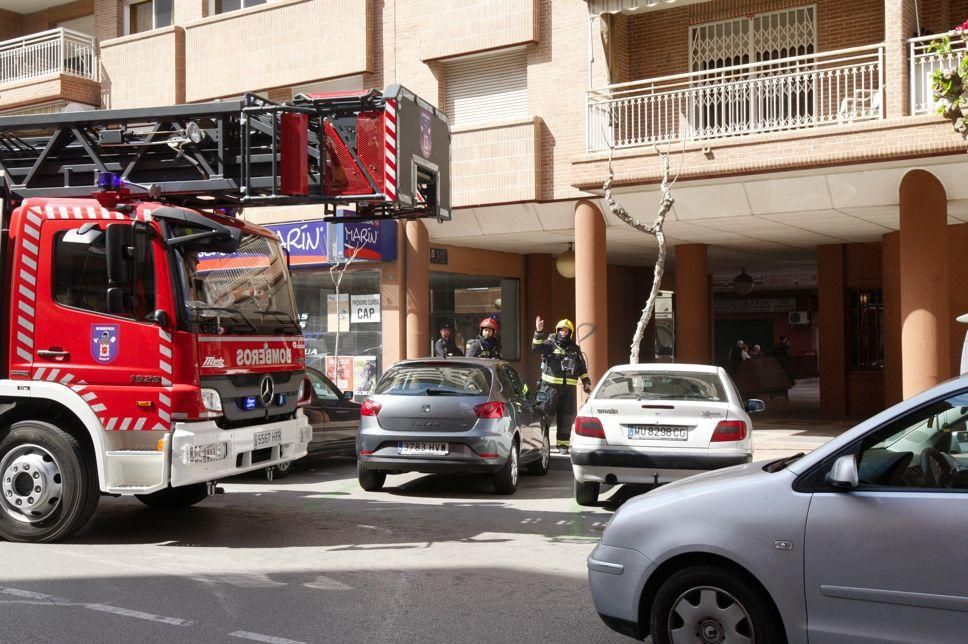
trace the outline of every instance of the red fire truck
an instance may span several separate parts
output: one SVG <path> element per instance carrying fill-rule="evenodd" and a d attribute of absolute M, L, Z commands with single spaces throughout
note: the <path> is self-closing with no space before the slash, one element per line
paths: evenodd
<path fill-rule="evenodd" d="M 0 538 L 44 543 L 66 537 L 90 520 L 101 495 L 133 495 L 151 507 L 187 507 L 204 499 L 219 479 L 304 456 L 312 432 L 300 407 L 310 396 L 304 373 L 304 343 L 298 323 L 285 250 L 271 232 L 237 217 L 243 207 L 319 203 L 321 216 L 342 217 L 351 203 L 359 219 L 431 217 L 449 219 L 449 133 L 446 116 L 399 85 L 381 92 L 340 96 L 300 96 L 284 105 L 249 96 L 237 101 L 153 108 L 0 118 L 0 196 L 3 200 L 0 262 L 4 275 L 0 315 L 4 329 L 0 367 Z"/>

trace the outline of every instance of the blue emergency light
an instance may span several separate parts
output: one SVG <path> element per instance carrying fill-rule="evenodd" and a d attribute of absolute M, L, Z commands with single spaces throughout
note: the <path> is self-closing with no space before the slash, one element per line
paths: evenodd
<path fill-rule="evenodd" d="M 121 177 L 115 173 L 107 172 L 100 172 L 97 177 L 97 186 L 100 191 L 117 191 L 121 188 L 123 183 Z"/>
<path fill-rule="evenodd" d="M 244 410 L 249 411 L 256 409 L 258 402 L 257 396 L 247 396 L 242 401 Z"/>

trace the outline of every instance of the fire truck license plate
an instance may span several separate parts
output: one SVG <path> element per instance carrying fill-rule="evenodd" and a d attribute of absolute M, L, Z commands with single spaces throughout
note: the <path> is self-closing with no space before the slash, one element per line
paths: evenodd
<path fill-rule="evenodd" d="M 277 445 L 282 442 L 282 432 L 280 429 L 257 432 L 254 436 L 254 447 L 257 449 Z"/>
<path fill-rule="evenodd" d="M 684 441 L 688 440 L 688 432 L 686 428 L 682 427 L 655 425 L 632 425 L 628 427 L 628 436 L 630 439 L 651 440 L 669 440 Z"/>

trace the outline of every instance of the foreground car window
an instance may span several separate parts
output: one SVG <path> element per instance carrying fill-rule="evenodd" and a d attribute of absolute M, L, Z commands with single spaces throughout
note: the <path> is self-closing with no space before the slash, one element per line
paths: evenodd
<path fill-rule="evenodd" d="M 392 368 L 385 373 L 376 388 L 375 394 L 404 395 L 458 395 L 479 396 L 488 394 L 491 384 L 491 372 L 485 368 L 467 365 L 410 364 Z"/>
<path fill-rule="evenodd" d="M 716 373 L 677 373 L 627 372 L 610 373 L 603 382 L 595 397 L 599 399 L 677 400 L 694 400 L 724 402 L 728 400 L 722 383 Z"/>
<path fill-rule="evenodd" d="M 861 487 L 880 486 L 923 489 L 955 489 L 968 490 L 968 403 L 968 391 L 946 399 L 933 403 L 897 420 L 874 433 L 863 442 L 858 460 L 858 477 Z"/>

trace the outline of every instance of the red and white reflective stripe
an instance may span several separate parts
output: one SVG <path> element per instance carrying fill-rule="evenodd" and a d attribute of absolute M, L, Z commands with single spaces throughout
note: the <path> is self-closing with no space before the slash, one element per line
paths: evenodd
<path fill-rule="evenodd" d="M 395 201 L 397 192 L 396 188 L 397 182 L 397 113 L 395 100 L 387 100 L 384 119 L 385 127 L 385 180 L 384 178 L 386 196 L 388 201 Z"/>
<path fill-rule="evenodd" d="M 173 346 L 171 334 L 163 329 L 159 328 L 159 367 L 162 373 L 162 386 L 167 387 L 172 387 L 173 367 Z M 162 430 L 169 430 L 171 426 L 171 397 L 165 393 L 159 393 L 158 402 L 158 410 L 159 422 L 151 429 Z"/>

